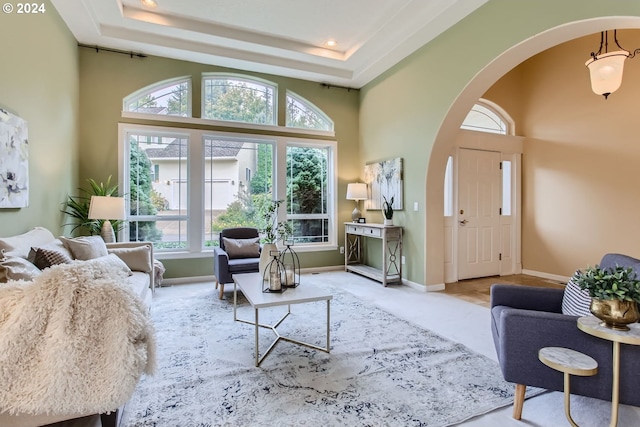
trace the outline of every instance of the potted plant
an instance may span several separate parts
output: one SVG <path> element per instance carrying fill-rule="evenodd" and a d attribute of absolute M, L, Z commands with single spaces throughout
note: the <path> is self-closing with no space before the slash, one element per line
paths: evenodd
<path fill-rule="evenodd" d="M 597 265 L 593 267 L 589 266 L 584 272 L 578 271 L 574 277 L 575 282 L 582 290 L 587 290 L 592 299 L 590 310 L 595 316 L 602 320 L 605 326 L 619 330 L 628 330 L 627 324 L 637 322 L 640 318 L 640 313 L 637 308 L 640 301 L 640 283 L 634 270 L 629 267 L 616 266 L 615 268 L 602 268 Z"/>
<path fill-rule="evenodd" d="M 259 230 L 263 236 L 264 242 L 261 253 L 259 268 L 261 274 L 270 260 L 270 252 L 277 251 L 277 246 L 276 242 L 279 240 L 286 240 L 291 235 L 293 231 L 290 224 L 286 221 L 277 222 L 278 214 L 278 210 L 280 206 L 284 201 L 282 200 L 274 200 L 268 202 L 264 211 L 263 218 L 264 227 Z"/>
<path fill-rule="evenodd" d="M 89 232 L 90 235 L 99 235 L 101 231 L 104 220 L 88 219 L 91 196 L 118 196 L 118 184 L 111 185 L 111 174 L 107 179 L 106 183 L 101 182 L 99 183 L 92 179 L 88 179 L 89 188 L 78 188 L 80 195 L 76 196 L 68 196 L 66 201 L 62 205 L 63 209 L 60 211 L 72 218 L 74 222 L 64 224 L 64 226 L 73 226 L 70 232 L 74 232 L 77 228 L 82 228 Z M 124 221 L 119 220 L 110 221 L 116 234 L 124 225 Z"/>
<path fill-rule="evenodd" d="M 383 194 L 383 201 L 384 199 L 382 206 L 383 214 L 385 218 L 384 221 L 384 225 L 393 225 L 393 220 L 392 222 L 393 214 L 393 209 L 394 197 L 392 196 L 389 202 Z"/>

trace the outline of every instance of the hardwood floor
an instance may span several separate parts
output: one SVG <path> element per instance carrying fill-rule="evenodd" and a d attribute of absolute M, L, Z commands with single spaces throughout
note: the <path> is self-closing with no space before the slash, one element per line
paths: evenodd
<path fill-rule="evenodd" d="M 501 284 L 512 284 L 515 286 L 520 286 L 524 285 L 557 288 L 564 288 L 564 283 L 549 279 L 545 279 L 533 276 L 525 275 L 510 275 L 506 276 L 494 276 L 475 279 L 470 279 L 464 280 L 454 283 L 447 283 L 443 292 L 470 302 L 486 307 L 490 307 L 490 288 L 492 284 L 500 283 Z"/>

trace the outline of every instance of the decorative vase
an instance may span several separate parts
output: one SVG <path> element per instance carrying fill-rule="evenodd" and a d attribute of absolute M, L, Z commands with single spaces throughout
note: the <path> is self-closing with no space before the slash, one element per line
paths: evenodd
<path fill-rule="evenodd" d="M 392 218 L 390 219 L 385 218 L 383 224 L 385 225 L 389 225 L 389 226 L 393 225 L 393 220 Z"/>
<path fill-rule="evenodd" d="M 625 331 L 629 330 L 628 324 L 637 322 L 640 318 L 640 313 L 638 309 L 638 304 L 634 301 L 604 300 L 592 298 L 590 309 L 591 313 L 598 318 L 603 321 L 603 325 L 615 330 Z"/>
<path fill-rule="evenodd" d="M 259 264 L 259 273 L 264 276 L 265 269 L 267 265 L 271 262 L 272 258 L 271 251 L 278 251 L 276 243 L 265 243 L 261 250 Z"/>

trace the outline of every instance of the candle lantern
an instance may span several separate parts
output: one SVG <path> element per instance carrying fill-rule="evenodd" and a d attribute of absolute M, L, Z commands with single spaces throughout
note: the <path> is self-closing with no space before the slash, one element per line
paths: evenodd
<path fill-rule="evenodd" d="M 285 243 L 286 247 L 280 254 L 280 260 L 284 266 L 285 270 L 285 287 L 297 287 L 300 283 L 300 263 L 298 255 L 292 248 L 294 244 L 294 240 L 286 240 Z"/>
<path fill-rule="evenodd" d="M 286 291 L 286 286 L 284 286 L 286 281 L 285 267 L 279 258 L 279 252 L 276 250 L 268 252 L 272 259 L 266 266 L 263 273 L 263 292 L 275 292 L 280 293 Z"/>

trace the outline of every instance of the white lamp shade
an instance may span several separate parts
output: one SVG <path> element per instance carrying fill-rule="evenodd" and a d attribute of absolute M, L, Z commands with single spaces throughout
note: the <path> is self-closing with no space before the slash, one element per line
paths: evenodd
<path fill-rule="evenodd" d="M 629 56 L 629 52 L 623 50 L 603 54 L 588 60 L 585 64 L 589 69 L 592 89 L 594 93 L 607 96 L 609 94 L 614 92 L 620 87 L 622 80 L 624 63 L 625 59 Z"/>
<path fill-rule="evenodd" d="M 367 185 L 364 183 L 350 183 L 347 187 L 347 191 L 346 200 L 365 200 L 368 198 L 367 189 Z"/>
<path fill-rule="evenodd" d="M 92 196 L 91 198 L 88 217 L 90 219 L 115 220 L 122 220 L 126 219 L 125 204 L 125 200 L 121 197 L 99 196 Z"/>

